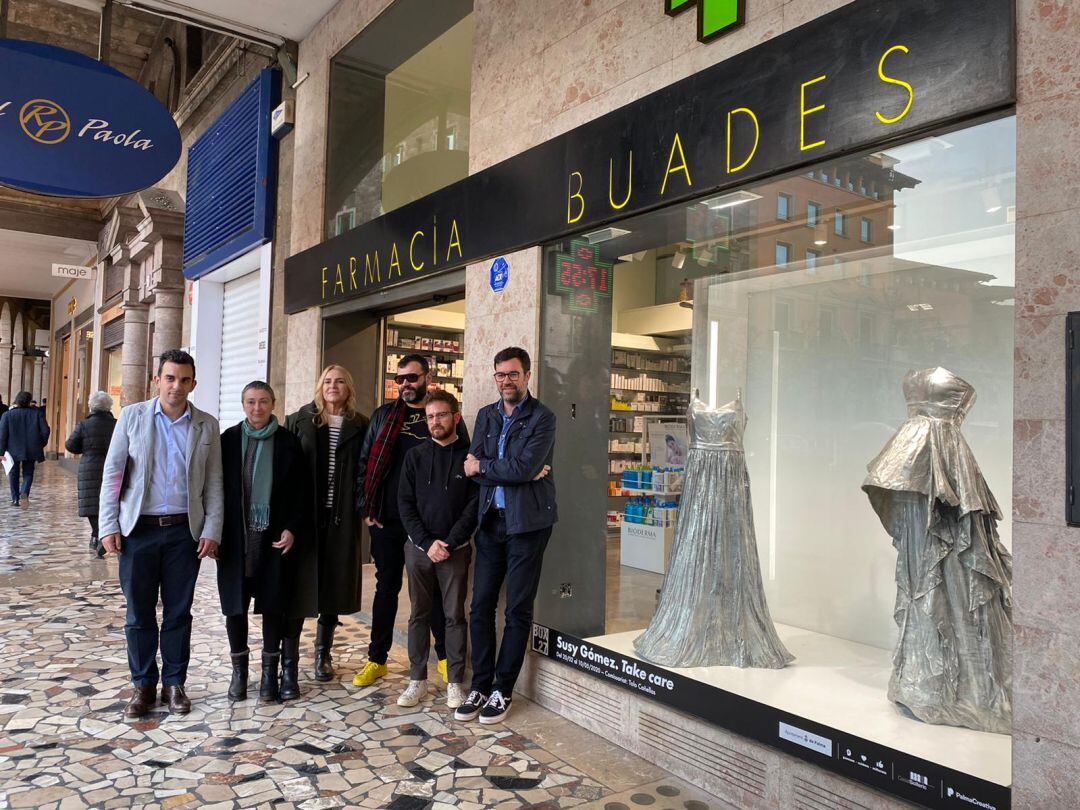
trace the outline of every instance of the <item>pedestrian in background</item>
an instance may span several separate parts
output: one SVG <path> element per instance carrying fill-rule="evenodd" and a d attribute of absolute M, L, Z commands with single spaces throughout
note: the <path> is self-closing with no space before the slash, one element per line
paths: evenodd
<path fill-rule="evenodd" d="M 262 615 L 262 663 L 259 698 L 266 701 L 291 700 L 299 697 L 298 672 L 299 640 L 305 615 L 315 615 L 315 582 L 299 582 L 301 547 L 314 543 L 312 484 L 299 439 L 287 430 L 281 430 L 273 411 L 276 398 L 272 387 L 264 381 L 252 381 L 241 392 L 245 420 L 225 431 L 221 437 L 225 501 L 225 517 L 217 568 L 217 584 L 230 647 L 233 673 L 227 696 L 234 701 L 246 699 L 249 673 L 248 608 L 254 599 L 254 613 Z M 309 605 L 297 603 L 300 595 L 307 594 Z M 314 569 L 310 569 L 307 576 L 313 581 Z"/>
<path fill-rule="evenodd" d="M 481 485 L 472 601 L 470 615 L 473 675 L 469 697 L 455 713 L 457 720 L 470 720 L 478 716 L 482 725 L 500 722 L 510 710 L 514 686 L 523 664 L 532 623 L 533 605 L 538 590 L 543 556 L 557 518 L 554 479 L 550 472 L 556 434 L 556 416 L 528 392 L 532 363 L 526 350 L 509 346 L 494 357 L 494 380 L 501 399 L 477 413 L 473 442 L 463 470 Z M 496 646 L 496 612 L 503 583 L 506 588 L 504 633 L 500 645 Z"/>
<path fill-rule="evenodd" d="M 314 499 L 311 510 L 315 517 L 317 542 L 309 549 L 316 553 L 318 618 L 315 643 L 314 678 L 319 681 L 330 681 L 334 675 L 331 651 L 340 614 L 352 614 L 360 609 L 362 572 L 360 522 L 355 507 L 358 455 L 367 430 L 368 420 L 357 411 L 354 383 L 350 374 L 343 366 L 331 365 L 323 370 L 316 384 L 314 400 L 286 418 L 286 428 L 299 437 L 313 487 Z"/>
<path fill-rule="evenodd" d="M 187 401 L 196 384 L 194 359 L 186 352 L 174 349 L 162 353 L 153 382 L 159 396 L 124 408 L 117 423 L 104 466 L 99 509 L 101 541 L 107 552 L 118 554 L 120 583 L 127 601 L 125 631 L 133 691 L 123 714 L 131 720 L 145 715 L 156 705 L 159 640 L 161 656 L 161 699 L 173 714 L 188 714 L 191 705 L 184 689 L 189 661 L 192 620 L 191 610 L 201 559 L 217 557 L 224 515 L 219 422 Z M 159 629 L 157 617 L 159 594 L 162 607 L 162 621 Z"/>
<path fill-rule="evenodd" d="M 26 508 L 29 504 L 29 496 L 33 482 L 36 464 L 45 461 L 44 450 L 50 434 L 50 429 L 42 412 L 31 406 L 32 396 L 30 392 L 22 391 L 17 394 L 14 407 L 0 417 L 0 456 L 9 453 L 14 464 L 9 473 L 9 481 L 12 506 Z"/>
<path fill-rule="evenodd" d="M 469 451 L 469 440 L 457 434 L 461 416 L 457 398 L 441 389 L 428 394 L 425 412 L 430 440 L 406 452 L 398 490 L 399 510 L 408 538 L 404 551 L 411 604 L 408 634 L 410 682 L 396 703 L 407 708 L 418 704 L 427 692 L 428 659 L 434 599 L 442 599 L 448 684 L 446 704 L 456 710 L 464 702 L 463 683 L 466 668 L 467 634 L 465 604 L 472 556 L 471 539 L 477 525 L 478 485 L 464 475 L 464 463 Z"/>
<path fill-rule="evenodd" d="M 90 549 L 102 558 L 106 554 L 99 541 L 99 499 L 104 465 L 116 421 L 112 414 L 113 400 L 105 391 L 98 391 L 90 396 L 88 401 L 90 412 L 86 418 L 78 424 L 64 443 L 68 452 L 81 455 L 77 476 L 78 516 L 87 518 L 91 528 Z"/>

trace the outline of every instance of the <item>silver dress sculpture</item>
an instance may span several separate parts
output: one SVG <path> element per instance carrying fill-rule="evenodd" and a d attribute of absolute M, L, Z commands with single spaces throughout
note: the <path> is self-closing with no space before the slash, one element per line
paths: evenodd
<path fill-rule="evenodd" d="M 644 659 L 668 667 L 718 666 L 781 668 L 794 659 L 776 633 L 764 596 L 754 528 L 749 479 L 743 451 L 743 435 L 746 419 L 740 398 L 713 410 L 695 397 L 688 410 L 691 444 L 687 460 L 683 493 L 668 566 L 656 613 L 647 630 L 633 641 L 637 653 Z"/>
<path fill-rule="evenodd" d="M 868 467 L 869 474 L 862 487 L 897 550 L 895 619 L 900 632 L 887 696 L 923 721 L 1009 734 L 1011 726 L 1011 556 L 998 538 L 997 523 L 1003 516 L 960 429 L 977 396 L 971 385 L 943 367 L 908 373 L 902 383 L 909 417 Z"/>

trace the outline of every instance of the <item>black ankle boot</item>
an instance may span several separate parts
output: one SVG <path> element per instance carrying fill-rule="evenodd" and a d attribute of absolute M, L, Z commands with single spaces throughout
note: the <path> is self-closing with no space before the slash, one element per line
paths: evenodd
<path fill-rule="evenodd" d="M 260 700 L 276 702 L 280 700 L 279 679 L 278 669 L 279 665 L 280 653 L 263 651 L 262 656 L 262 672 L 260 684 Z"/>
<path fill-rule="evenodd" d="M 314 677 L 317 681 L 326 682 L 333 679 L 334 673 L 331 651 L 336 627 L 317 622 L 314 655 Z"/>
<path fill-rule="evenodd" d="M 299 636 L 284 639 L 282 641 L 281 664 L 280 697 L 283 701 L 297 699 L 300 695 L 298 678 Z"/>
<path fill-rule="evenodd" d="M 249 650 L 231 654 L 232 668 L 232 675 L 228 691 L 229 700 L 238 701 L 246 699 L 249 679 Z"/>

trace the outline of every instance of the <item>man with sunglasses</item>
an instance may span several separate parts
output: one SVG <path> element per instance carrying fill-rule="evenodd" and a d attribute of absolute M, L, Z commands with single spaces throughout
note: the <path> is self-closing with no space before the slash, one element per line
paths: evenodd
<path fill-rule="evenodd" d="M 454 715 L 457 720 L 479 719 L 482 724 L 499 723 L 509 711 L 516 680 L 523 664 L 532 623 L 533 605 L 538 588 L 543 555 L 557 517 L 554 480 L 550 474 L 556 433 L 556 416 L 527 391 L 531 375 L 531 359 L 524 349 L 509 346 L 494 357 L 494 380 L 501 399 L 477 413 L 473 440 L 463 469 L 481 485 L 478 509 L 480 524 L 475 540 L 476 551 L 470 621 L 473 673 L 470 695 Z M 505 625 L 502 642 L 496 654 L 496 612 L 502 583 L 506 584 Z"/>
<path fill-rule="evenodd" d="M 407 536 L 398 507 L 398 492 L 405 455 L 410 450 L 430 440 L 425 413 L 430 375 L 428 358 L 418 354 L 408 354 L 400 359 L 395 380 L 399 387 L 398 399 L 375 410 L 363 442 L 358 463 L 358 509 L 370 531 L 372 555 L 376 570 L 376 590 L 373 600 L 371 634 L 367 663 L 354 675 L 353 684 L 362 687 L 370 686 L 387 674 L 386 663 L 391 646 L 405 564 L 405 547 Z M 441 596 L 437 591 L 433 598 L 431 629 L 434 636 L 439 671 L 446 679 L 445 624 Z"/>

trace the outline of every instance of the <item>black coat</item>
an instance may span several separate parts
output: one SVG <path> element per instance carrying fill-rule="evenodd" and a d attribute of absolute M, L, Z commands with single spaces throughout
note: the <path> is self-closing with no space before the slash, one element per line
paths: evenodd
<path fill-rule="evenodd" d="M 300 617 L 315 615 L 313 582 L 314 568 L 304 566 L 305 551 L 315 543 L 314 524 L 310 508 L 312 485 L 299 442 L 288 430 L 280 429 L 274 433 L 273 470 L 269 527 L 265 534 L 254 589 L 254 612 Z M 245 613 L 244 588 L 245 570 L 244 559 L 246 511 L 244 507 L 243 479 L 242 430 L 239 423 L 222 433 L 221 442 L 225 515 L 217 565 L 217 581 L 223 615 L 239 615 Z M 285 555 L 270 545 L 278 541 L 284 529 L 290 531 L 295 537 L 293 548 Z"/>
<path fill-rule="evenodd" d="M 97 515 L 103 468 L 116 422 L 115 418 L 110 411 L 92 411 L 84 420 L 77 425 L 64 444 L 68 452 L 82 455 L 79 465 L 77 478 L 78 498 L 78 513 L 80 517 Z"/>
<path fill-rule="evenodd" d="M 335 456 L 335 478 L 336 486 L 333 510 L 320 521 L 326 524 L 318 529 L 317 566 L 317 600 L 319 614 L 352 614 L 360 609 L 362 574 L 361 563 L 361 519 L 355 507 L 356 497 L 357 465 L 361 446 L 368 428 L 368 420 L 360 414 L 343 423 Z M 329 431 L 325 426 L 318 428 L 314 425 L 315 405 L 310 403 L 286 418 L 286 427 L 299 437 L 309 472 L 313 481 L 312 511 L 317 517 L 322 512 L 326 495 Z"/>
<path fill-rule="evenodd" d="M 28 406 L 12 408 L 0 417 L 0 457 L 6 452 L 10 453 L 14 461 L 30 461 L 41 462 L 45 461 L 44 450 L 50 434 L 50 430 L 43 413 L 37 408 Z"/>
<path fill-rule="evenodd" d="M 503 424 L 503 410 L 501 402 L 486 406 L 478 412 L 470 450 L 473 456 L 480 460 L 481 472 L 475 479 L 480 485 L 479 513 L 480 519 L 492 503 L 496 488 L 501 485 L 505 492 L 507 533 L 514 534 L 535 531 L 552 526 L 557 520 L 555 481 L 554 471 L 539 481 L 533 480 L 545 465 L 552 465 L 556 428 L 556 418 L 552 411 L 531 395 L 520 406 L 520 412 L 509 429 L 506 441 L 504 459 L 498 459 L 498 446 Z"/>

